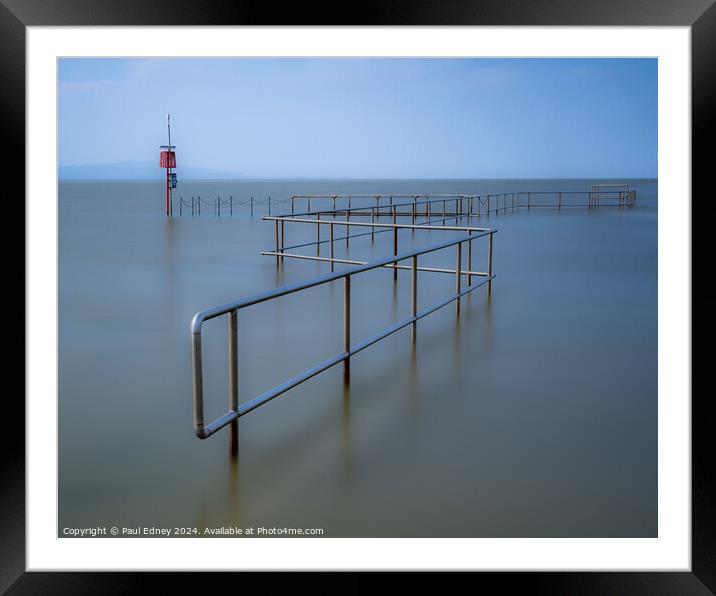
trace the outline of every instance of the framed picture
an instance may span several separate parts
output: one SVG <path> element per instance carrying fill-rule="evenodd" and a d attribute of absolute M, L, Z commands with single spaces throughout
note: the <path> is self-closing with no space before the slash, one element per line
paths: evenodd
<path fill-rule="evenodd" d="M 708 1 L 684 5 L 532 3 L 363 6 L 354 26 L 307 7 L 280 18 L 293 26 L 270 25 L 275 17 L 248 7 L 208 2 L 177 5 L 73 2 L 3 2 L 4 129 L 12 172 L 24 169 L 27 224 L 26 404 L 6 400 L 20 433 L 5 464 L 3 587 L 9 594 L 128 591 L 144 584 L 143 571 L 500 571 L 476 576 L 477 583 L 548 593 L 710 593 L 715 590 L 712 469 L 705 450 L 708 419 L 691 387 L 691 196 L 705 184 L 705 140 L 712 137 L 716 11 Z M 360 573 L 349 580 L 356 591 L 372 579 Z M 177 576 L 184 587 L 205 577 Z M 328 579 L 345 590 L 345 575 Z"/>

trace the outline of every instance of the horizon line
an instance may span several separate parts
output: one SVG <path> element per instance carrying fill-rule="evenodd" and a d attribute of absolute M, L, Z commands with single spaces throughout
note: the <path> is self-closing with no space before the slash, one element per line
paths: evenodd
<path fill-rule="evenodd" d="M 618 179 L 633 180 L 658 180 L 658 176 L 642 176 L 631 175 L 627 176 L 537 176 L 473 177 L 455 176 L 413 177 L 409 176 L 395 177 L 351 177 L 329 176 L 262 176 L 224 177 L 207 178 L 203 177 L 195 177 L 183 178 L 183 180 L 200 181 L 247 181 L 270 180 L 328 180 L 351 181 L 375 181 L 384 180 L 388 181 L 403 180 L 478 180 L 482 181 L 497 180 L 610 180 Z M 91 177 L 66 177 L 58 176 L 57 181 L 92 182 L 157 181 L 161 182 L 163 178 L 138 177 L 134 178 L 129 177 L 123 178 Z"/>

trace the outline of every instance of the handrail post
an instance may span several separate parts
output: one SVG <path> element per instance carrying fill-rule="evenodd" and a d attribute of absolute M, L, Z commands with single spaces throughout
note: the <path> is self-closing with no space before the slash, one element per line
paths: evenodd
<path fill-rule="evenodd" d="M 398 230 L 397 226 L 393 226 L 393 254 L 397 256 L 398 252 Z M 393 277 L 394 281 L 397 281 L 397 275 L 398 271 L 397 266 L 397 262 L 393 262 Z"/>
<path fill-rule="evenodd" d="M 411 317 L 417 317 L 417 276 L 418 272 L 417 265 L 417 255 L 414 255 L 411 260 Z M 414 345 L 416 341 L 417 325 L 417 320 L 413 320 L 411 327 L 411 341 Z"/>
<path fill-rule="evenodd" d="M 277 267 L 279 266 L 280 258 L 279 254 L 281 251 L 280 252 L 279 241 L 279 220 L 275 218 L 275 239 L 276 257 L 276 261 Z"/>
<path fill-rule="evenodd" d="M 468 286 L 471 286 L 471 278 L 472 276 L 470 272 L 472 271 L 472 240 L 468 240 L 468 262 L 467 266 L 468 272 L 467 276 Z M 469 237 L 473 234 L 471 229 L 468 233 Z"/>
<path fill-rule="evenodd" d="M 238 395 L 238 363 L 237 310 L 232 310 L 229 317 L 228 339 L 229 375 L 229 409 L 238 413 L 239 406 Z M 230 455 L 235 457 L 238 453 L 239 432 L 238 417 L 230 423 L 229 447 Z"/>
<path fill-rule="evenodd" d="M 462 246 L 462 242 L 458 242 L 456 246 L 456 292 L 458 295 L 456 299 L 456 315 L 460 315 L 460 296 L 459 296 L 461 289 L 461 274 Z"/>
<path fill-rule="evenodd" d="M 344 278 L 344 289 L 343 312 L 343 350 L 347 355 L 344 361 L 344 383 L 348 383 L 350 376 L 350 293 L 350 286 L 351 276 L 347 274 Z"/>
<path fill-rule="evenodd" d="M 346 234 L 345 238 L 346 242 L 346 249 L 350 248 L 349 247 L 350 229 L 350 225 L 346 225 L 345 228 Z M 350 217 L 350 213 L 347 209 L 345 212 L 346 218 L 346 224 L 348 224 Z"/>
<path fill-rule="evenodd" d="M 316 256 L 320 256 L 320 225 L 321 227 L 320 218 L 320 213 L 318 213 L 316 217 L 317 231 Z"/>
<path fill-rule="evenodd" d="M 330 259 L 330 269 L 332 273 L 334 270 L 334 223 L 331 221 L 329 224 L 329 241 L 330 249 L 329 253 Z"/>
<path fill-rule="evenodd" d="M 192 365 L 193 387 L 193 408 L 195 433 L 201 438 L 205 438 L 204 431 L 203 383 L 202 356 L 202 344 L 201 329 L 192 333 Z"/>
<path fill-rule="evenodd" d="M 375 224 L 375 208 L 371 206 L 371 222 Z M 374 242 L 375 228 L 375 226 L 371 226 L 371 242 Z"/>
<path fill-rule="evenodd" d="M 493 252 L 493 239 L 494 233 L 490 232 L 488 236 L 488 256 L 487 254 L 488 262 L 487 272 L 488 274 L 488 294 L 491 294 L 492 282 L 492 272 L 493 260 L 492 256 Z"/>
<path fill-rule="evenodd" d="M 281 218 L 280 233 L 281 241 L 280 246 L 281 250 L 280 251 L 282 254 L 281 259 L 282 263 L 284 259 L 283 252 L 284 254 L 285 240 L 284 236 L 285 232 L 285 220 Z"/>

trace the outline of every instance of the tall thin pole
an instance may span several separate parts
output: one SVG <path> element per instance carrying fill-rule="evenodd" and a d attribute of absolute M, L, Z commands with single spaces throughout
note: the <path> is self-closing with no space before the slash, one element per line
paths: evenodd
<path fill-rule="evenodd" d="M 393 230 L 393 253 L 396 257 L 398 253 L 398 227 L 394 225 Z M 393 277 L 394 281 L 397 281 L 398 263 L 394 261 L 393 266 Z M 395 225 L 395 218 L 394 223 Z"/>
<path fill-rule="evenodd" d="M 329 225 L 329 247 L 330 265 L 330 269 L 332 273 L 334 270 L 334 224 L 332 221 Z"/>
<path fill-rule="evenodd" d="M 231 411 L 238 412 L 239 405 L 238 400 L 238 355 L 237 345 L 238 341 L 237 334 L 237 310 L 230 311 L 228 335 L 229 371 L 229 408 Z M 230 426 L 229 447 L 230 455 L 235 457 L 238 453 L 239 432 L 238 423 L 238 417 L 231 422 Z"/>
<path fill-rule="evenodd" d="M 461 281 L 462 244 L 460 241 L 456 246 L 456 270 L 455 287 L 457 296 L 456 301 L 456 313 L 459 317 L 460 313 L 460 303 Z"/>
<path fill-rule="evenodd" d="M 171 155 L 172 151 L 172 133 L 170 115 L 167 113 L 167 137 L 169 141 L 166 152 L 165 151 L 167 160 L 165 166 L 166 174 L 165 205 L 165 211 L 168 216 L 173 214 L 174 208 L 172 181 Z"/>
<path fill-rule="evenodd" d="M 166 214 L 170 216 L 170 192 L 171 194 L 170 185 L 171 172 L 170 161 L 171 144 L 170 121 L 170 114 L 167 114 L 168 140 L 167 162 L 166 177 Z"/>
<path fill-rule="evenodd" d="M 280 258 L 279 254 L 281 251 L 279 245 L 279 220 L 275 219 L 275 236 L 276 258 L 276 263 L 278 269 Z"/>
<path fill-rule="evenodd" d="M 488 238 L 488 253 L 487 257 L 488 261 L 488 268 L 487 272 L 488 276 L 488 294 L 491 295 L 492 281 L 492 263 L 493 241 L 494 231 L 489 233 Z"/>
<path fill-rule="evenodd" d="M 467 244 L 468 244 L 468 262 L 467 269 L 468 267 L 468 272 L 467 276 L 468 286 L 471 286 L 471 277 L 472 265 L 472 242 L 470 239 Z M 468 233 L 469 236 L 473 235 L 471 229 Z"/>
<path fill-rule="evenodd" d="M 343 313 L 343 350 L 347 355 L 344 361 L 344 368 L 343 373 L 344 383 L 348 383 L 350 376 L 350 320 L 350 286 L 351 276 L 347 274 L 344 278 L 344 290 Z"/>
<path fill-rule="evenodd" d="M 316 230 L 317 234 L 316 249 L 316 255 L 320 257 L 320 245 L 321 241 L 320 234 L 321 227 L 320 226 L 320 213 L 317 213 L 316 220 L 317 226 Z"/>
<path fill-rule="evenodd" d="M 417 257 L 415 254 L 411 259 L 411 315 L 414 319 L 417 315 L 417 276 L 418 272 L 417 265 Z M 411 327 L 411 340 L 414 345 L 416 341 L 416 320 L 413 320 Z"/>

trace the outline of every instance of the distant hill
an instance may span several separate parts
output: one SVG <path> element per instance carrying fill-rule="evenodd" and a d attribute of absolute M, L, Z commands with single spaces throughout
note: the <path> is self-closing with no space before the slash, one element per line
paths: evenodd
<path fill-rule="evenodd" d="M 157 163 L 149 162 L 119 162 L 115 163 L 75 165 L 71 166 L 58 166 L 58 176 L 60 180 L 135 180 L 140 179 L 159 180 L 164 176 L 164 171 Z M 176 169 L 179 179 L 222 179 L 245 178 L 242 173 L 188 165 Z"/>

